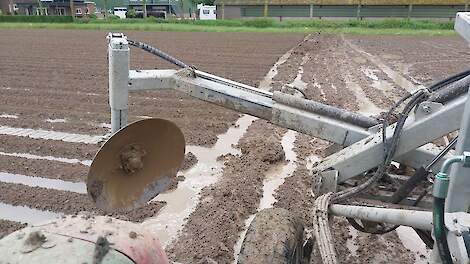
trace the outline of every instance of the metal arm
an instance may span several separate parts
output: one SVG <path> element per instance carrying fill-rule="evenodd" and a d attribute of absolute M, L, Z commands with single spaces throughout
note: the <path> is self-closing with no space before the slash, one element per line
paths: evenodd
<path fill-rule="evenodd" d="M 114 132 L 127 124 L 128 92 L 133 91 L 152 89 L 175 89 L 202 100 L 267 120 L 279 126 L 291 129 L 344 146 L 348 146 L 368 137 L 363 143 L 367 141 L 381 141 L 375 128 L 364 128 L 377 123 L 373 119 L 362 115 L 316 102 L 298 98 L 280 93 L 272 93 L 200 71 L 194 70 L 188 68 L 180 70 L 156 70 L 128 71 L 129 59 L 127 40 L 123 34 L 109 34 L 109 60 L 110 78 L 109 83 L 110 103 L 112 115 L 112 128 Z M 445 129 L 439 129 L 425 138 L 424 142 L 408 146 L 400 151 L 395 160 L 416 168 L 431 161 L 437 152 L 427 147 L 417 148 L 430 141 L 456 129 L 454 124 Z M 339 163 L 324 162 L 324 168 L 334 168 L 339 170 L 340 180 L 345 180 L 377 166 L 380 162 L 380 143 L 372 146 L 375 152 L 359 151 L 368 157 L 365 164 L 357 161 L 364 156 L 359 154 L 355 159 L 348 159 L 345 164 L 342 159 L 338 159 Z M 410 140 L 429 128 L 430 123 L 441 126 L 441 121 L 451 115 L 456 120 L 460 120 L 461 116 L 460 110 L 465 100 L 459 97 L 453 107 L 444 107 L 450 111 L 448 115 L 438 115 L 445 118 L 430 118 L 426 115 L 421 119 L 416 118 L 414 127 L 425 128 L 409 134 Z M 441 109 L 433 104 L 431 109 Z M 351 163 L 356 169 L 350 170 Z M 438 116 L 433 111 L 430 116 Z M 387 129 L 394 130 L 393 125 Z M 423 122 L 429 118 L 430 122 Z"/>

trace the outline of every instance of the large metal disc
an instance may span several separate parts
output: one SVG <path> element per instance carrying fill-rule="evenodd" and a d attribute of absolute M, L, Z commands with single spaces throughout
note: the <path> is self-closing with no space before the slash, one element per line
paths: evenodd
<path fill-rule="evenodd" d="M 112 136 L 101 148 L 96 155 L 89 170 L 87 182 L 87 190 L 97 207 L 106 211 L 125 210 L 131 210 L 143 205 L 168 188 L 172 178 L 174 178 L 184 159 L 185 147 L 184 137 L 180 129 L 173 123 L 167 120 L 159 119 L 144 119 L 131 124 L 122 129 Z"/>

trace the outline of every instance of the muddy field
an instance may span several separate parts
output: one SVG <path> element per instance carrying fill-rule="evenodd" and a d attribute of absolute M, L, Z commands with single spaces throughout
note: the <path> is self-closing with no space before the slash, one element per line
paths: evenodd
<path fill-rule="evenodd" d="M 148 117 L 160 117 L 172 120 L 183 130 L 187 144 L 187 159 L 172 190 L 160 196 L 142 209 L 125 214 L 115 213 L 114 217 L 141 223 L 159 236 L 171 260 L 180 263 L 230 263 L 235 260 L 246 227 L 256 211 L 270 206 L 287 208 L 303 220 L 307 230 L 311 229 L 312 202 L 310 173 L 315 163 L 328 154 L 329 143 L 273 126 L 267 122 L 204 103 L 173 91 L 133 93 L 130 100 L 130 120 L 136 120 Z M 90 163 L 102 137 L 109 132 L 109 112 L 107 100 L 107 71 L 105 31 L 29 30 L 0 30 L 0 140 L 0 219 L 0 236 L 6 235 L 26 223 L 33 224 L 65 214 L 91 213 L 102 214 L 88 199 L 84 183 Z M 268 90 L 278 90 L 294 94 L 300 89 L 309 98 L 369 115 L 378 115 L 400 97 L 424 85 L 466 68 L 465 62 L 470 58 L 470 53 L 464 41 L 456 37 L 356 36 L 312 34 L 308 36 L 290 34 L 127 32 L 129 38 L 153 44 L 199 69 Z M 404 227 L 384 236 L 362 234 L 349 227 L 343 219 L 335 218 L 333 222 L 338 253 L 343 263 L 425 263 L 429 252 L 413 233 Z M 131 50 L 132 67 L 140 69 L 173 67 L 139 50 Z"/>

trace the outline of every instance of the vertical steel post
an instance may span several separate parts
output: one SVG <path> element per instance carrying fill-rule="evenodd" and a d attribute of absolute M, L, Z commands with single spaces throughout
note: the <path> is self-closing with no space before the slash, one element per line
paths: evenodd
<path fill-rule="evenodd" d="M 449 175 L 450 181 L 448 195 L 446 201 L 446 212 L 467 212 L 470 205 L 470 168 L 463 167 L 462 164 L 454 164 Z M 456 155 L 462 155 L 464 151 L 470 151 L 470 96 L 467 95 L 467 99 L 459 132 L 459 136 L 456 148 Z"/>
<path fill-rule="evenodd" d="M 111 123 L 112 133 L 116 132 L 127 124 L 128 110 L 128 93 L 129 71 L 129 48 L 127 40 L 125 36 L 121 34 L 119 35 L 113 35 L 111 32 L 109 36 L 108 52 L 109 72 L 109 104 L 111 108 Z"/>

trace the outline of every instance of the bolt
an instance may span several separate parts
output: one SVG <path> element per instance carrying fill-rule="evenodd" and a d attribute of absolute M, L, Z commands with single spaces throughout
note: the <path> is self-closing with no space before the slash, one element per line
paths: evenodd
<path fill-rule="evenodd" d="M 428 113 L 430 113 L 432 110 L 430 106 L 428 105 L 423 105 L 422 108 L 423 112 Z"/>

